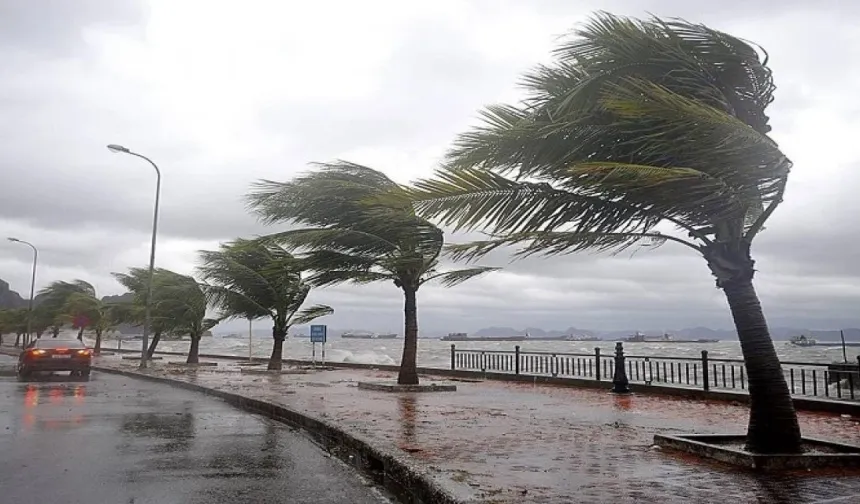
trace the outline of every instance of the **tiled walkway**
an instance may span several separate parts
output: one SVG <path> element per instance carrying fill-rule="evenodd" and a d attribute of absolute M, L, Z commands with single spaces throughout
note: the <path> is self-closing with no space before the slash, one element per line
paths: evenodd
<path fill-rule="evenodd" d="M 315 371 L 308 374 L 254 375 L 240 373 L 236 363 L 222 361 L 217 369 L 169 369 L 165 363 L 156 363 L 149 372 L 275 402 L 336 424 L 381 447 L 420 464 L 454 495 L 480 503 L 717 503 L 860 503 L 860 473 L 822 472 L 762 476 L 665 452 L 651 446 L 654 433 L 743 432 L 748 412 L 742 405 L 643 395 L 617 396 L 598 390 L 503 383 L 457 381 L 458 392 L 403 394 L 359 390 L 356 382 L 394 380 L 392 373 L 354 370 Z M 800 414 L 804 434 L 860 445 L 860 418 L 804 412 Z M 133 364 L 105 356 L 100 364 L 132 369 Z"/>

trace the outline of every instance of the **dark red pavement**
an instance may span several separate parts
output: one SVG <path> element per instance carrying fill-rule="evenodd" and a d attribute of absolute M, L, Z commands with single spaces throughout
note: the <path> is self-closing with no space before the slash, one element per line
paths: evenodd
<path fill-rule="evenodd" d="M 651 445 L 654 433 L 684 433 L 743 432 L 748 412 L 743 405 L 646 395 L 617 396 L 598 390 L 491 382 L 457 382 L 458 392 L 406 394 L 359 390 L 356 381 L 394 380 L 392 373 L 355 370 L 318 371 L 305 374 L 266 376 L 242 374 L 234 362 L 222 361 L 217 369 L 171 370 L 163 363 L 156 364 L 149 372 L 278 403 L 313 417 L 328 420 L 382 448 L 419 463 L 453 494 L 478 503 L 617 503 L 640 502 L 679 503 L 860 503 L 860 474 L 837 471 L 760 475 L 663 451 Z M 860 445 L 860 418 L 828 414 L 801 412 L 803 434 Z M 101 364 L 132 369 L 134 364 L 104 357 Z"/>

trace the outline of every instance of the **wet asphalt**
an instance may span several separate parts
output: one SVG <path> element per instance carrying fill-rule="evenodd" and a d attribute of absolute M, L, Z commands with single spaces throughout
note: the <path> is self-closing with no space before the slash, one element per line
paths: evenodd
<path fill-rule="evenodd" d="M 65 376 L 29 383 L 17 383 L 14 377 L 0 376 L 0 502 L 12 504 L 75 504 L 172 504 L 301 503 L 376 504 L 392 502 L 338 459 L 330 457 L 298 431 L 260 416 L 249 414 L 207 396 L 166 386 L 95 372 L 89 382 L 75 381 Z M 0 367 L 7 367 L 15 360 L 0 355 Z"/>

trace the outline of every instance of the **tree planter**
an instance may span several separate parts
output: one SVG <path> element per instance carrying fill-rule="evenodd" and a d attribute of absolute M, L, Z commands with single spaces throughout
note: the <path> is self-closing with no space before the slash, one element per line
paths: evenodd
<path fill-rule="evenodd" d="M 733 465 L 764 472 L 771 472 L 804 469 L 845 468 L 857 468 L 860 473 L 860 447 L 847 444 L 806 437 L 802 439 L 803 454 L 758 454 L 747 451 L 744 447 L 746 436 L 731 434 L 696 434 L 676 436 L 657 434 L 654 438 L 655 444 L 660 447 L 683 452 Z"/>
<path fill-rule="evenodd" d="M 254 375 L 280 375 L 303 374 L 308 374 L 308 371 L 304 369 L 288 369 L 274 370 L 254 368 L 241 367 L 239 371 L 243 374 Z"/>
<path fill-rule="evenodd" d="M 458 386 L 451 384 L 439 384 L 433 383 L 429 384 L 407 385 L 402 385 L 390 382 L 358 382 L 358 389 L 387 392 L 455 392 Z"/>

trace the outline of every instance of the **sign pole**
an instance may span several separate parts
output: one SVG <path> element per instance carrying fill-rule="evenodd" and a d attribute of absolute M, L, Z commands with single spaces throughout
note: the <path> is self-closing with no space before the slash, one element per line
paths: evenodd
<path fill-rule="evenodd" d="M 252 319 L 248 318 L 249 324 L 249 362 L 252 362 L 253 358 L 252 355 Z"/>
<path fill-rule="evenodd" d="M 318 342 L 322 344 L 322 361 L 324 366 L 325 360 L 325 345 L 327 337 L 327 325 L 310 325 L 310 338 L 313 346 L 312 361 L 315 366 L 316 364 L 315 356 L 316 344 Z"/>

